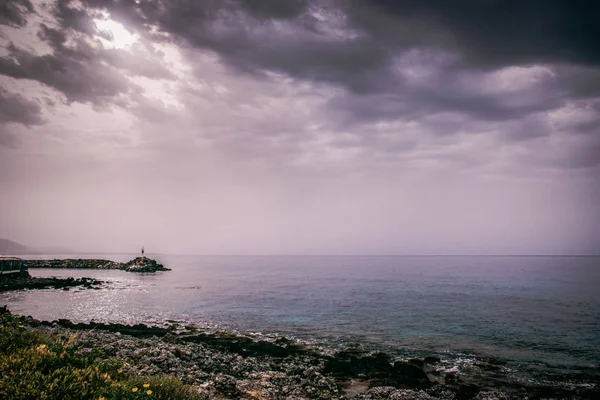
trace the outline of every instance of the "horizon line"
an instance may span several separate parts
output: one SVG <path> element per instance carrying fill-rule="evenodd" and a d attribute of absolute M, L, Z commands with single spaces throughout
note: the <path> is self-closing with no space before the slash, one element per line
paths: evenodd
<path fill-rule="evenodd" d="M 414 254 L 334 254 L 330 253 L 318 254 L 292 254 L 278 253 L 262 254 L 256 253 L 236 254 L 212 253 L 214 254 L 182 253 L 172 253 L 146 252 L 145 254 L 176 256 L 220 256 L 243 257 L 275 257 L 279 256 L 300 257 L 306 256 L 307 257 L 600 257 L 600 254 L 424 254 L 420 253 Z M 137 254 L 140 252 L 132 252 L 80 251 L 74 251 L 72 252 L 39 252 L 35 253 L 7 254 L 8 255 L 47 255 L 76 254 L 113 254 L 126 255 Z"/>

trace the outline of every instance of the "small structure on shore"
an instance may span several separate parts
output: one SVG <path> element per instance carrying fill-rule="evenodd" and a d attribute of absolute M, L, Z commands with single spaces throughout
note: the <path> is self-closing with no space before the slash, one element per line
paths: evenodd
<path fill-rule="evenodd" d="M 0 257 L 0 276 L 9 275 L 14 275 L 21 276 L 29 274 L 28 273 L 27 261 L 16 257 Z"/>

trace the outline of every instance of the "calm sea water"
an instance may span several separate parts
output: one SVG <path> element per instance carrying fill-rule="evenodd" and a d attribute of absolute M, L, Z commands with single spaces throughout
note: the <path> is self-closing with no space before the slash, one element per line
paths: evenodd
<path fill-rule="evenodd" d="M 31 270 L 33 276 L 87 276 L 109 281 L 108 287 L 100 290 L 48 291 L 27 291 L 0 294 L 0 304 L 7 304 L 12 311 L 46 320 L 65 318 L 77 321 L 147 322 L 173 319 L 193 322 L 202 325 L 256 332 L 283 334 L 332 346 L 350 343 L 359 343 L 370 349 L 379 348 L 409 354 L 436 353 L 464 357 L 472 355 L 502 358 L 513 362 L 569 368 L 589 368 L 597 370 L 600 358 L 600 257 L 483 257 L 324 256 L 194 256 L 150 255 L 171 268 L 171 272 L 139 275 L 120 271 L 68 270 Z M 72 258 L 94 257 L 125 261 L 135 255 L 77 255 Z M 70 255 L 52 256 L 64 259 Z"/>

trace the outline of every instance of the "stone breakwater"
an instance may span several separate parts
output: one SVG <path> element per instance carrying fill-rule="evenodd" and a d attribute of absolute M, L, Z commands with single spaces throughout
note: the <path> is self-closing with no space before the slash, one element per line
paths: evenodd
<path fill-rule="evenodd" d="M 28 268 L 45 268 L 68 269 L 117 269 L 132 272 L 146 272 L 169 271 L 171 270 L 154 260 L 147 257 L 138 257 L 128 262 L 124 263 L 101 259 L 63 259 L 41 260 L 27 260 Z"/>
<path fill-rule="evenodd" d="M 68 320 L 40 321 L 24 316 L 23 323 L 45 335 L 71 336 L 76 332 L 78 352 L 83 355 L 93 353 L 122 360 L 128 364 L 124 373 L 136 375 L 171 375 L 194 387 L 208 399 L 355 399 L 360 400 L 393 399 L 454 400 L 471 399 L 478 400 L 563 398 L 576 399 L 597 399 L 600 392 L 592 387 L 586 391 L 569 391 L 546 387 L 503 383 L 499 380 L 466 382 L 452 373 L 435 373 L 440 360 L 434 357 L 398 361 L 386 353 L 367 354 L 357 349 L 349 349 L 329 355 L 284 337 L 268 340 L 261 340 L 229 333 L 205 333 L 192 325 L 180 326 L 172 325 L 158 326 L 91 323 L 74 323 Z M 0 312 L 9 312 L 4 308 Z"/>

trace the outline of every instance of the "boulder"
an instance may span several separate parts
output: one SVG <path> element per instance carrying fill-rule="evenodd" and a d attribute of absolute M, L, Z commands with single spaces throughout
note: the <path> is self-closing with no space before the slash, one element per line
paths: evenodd
<path fill-rule="evenodd" d="M 423 388 L 429 387 L 431 383 L 427 375 L 421 367 L 409 362 L 398 361 L 393 364 L 393 377 L 396 382 L 396 387 Z"/>

